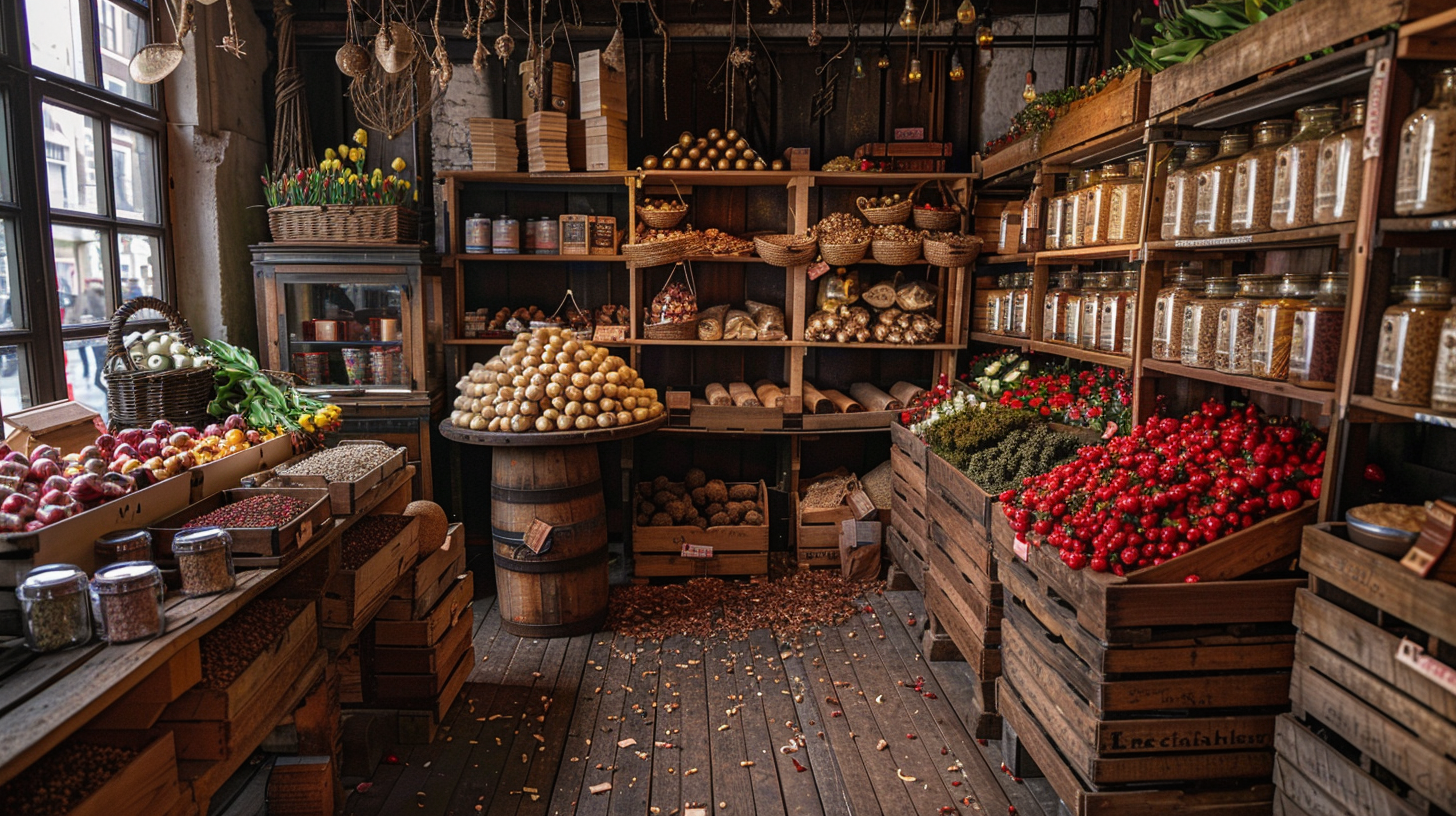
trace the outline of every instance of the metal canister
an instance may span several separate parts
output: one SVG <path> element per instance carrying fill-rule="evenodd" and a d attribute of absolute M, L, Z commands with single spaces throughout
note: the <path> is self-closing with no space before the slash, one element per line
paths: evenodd
<path fill-rule="evenodd" d="M 501 215 L 493 220 L 491 229 L 492 235 L 492 253 L 497 254 L 520 254 L 520 238 L 519 221 L 507 215 Z"/>
<path fill-rule="evenodd" d="M 538 221 L 535 250 L 536 254 L 543 254 L 554 255 L 560 253 L 560 238 L 559 225 L 557 219 L 548 216 L 544 216 Z"/>
<path fill-rule="evenodd" d="M 521 252 L 524 254 L 535 254 L 537 251 L 537 246 L 539 235 L 539 219 L 530 218 L 526 220 L 522 226 L 522 241 Z"/>
<path fill-rule="evenodd" d="M 492 253 L 492 220 L 477 213 L 465 220 L 465 253 Z"/>

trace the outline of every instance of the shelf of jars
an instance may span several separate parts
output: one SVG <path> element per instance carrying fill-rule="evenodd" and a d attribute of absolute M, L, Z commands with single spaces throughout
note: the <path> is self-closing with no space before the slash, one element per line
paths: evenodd
<path fill-rule="evenodd" d="M 488 252 L 465 252 L 444 256 L 443 263 L 453 265 L 458 261 L 499 263 L 504 262 L 514 263 L 519 262 L 589 263 L 610 263 L 625 262 L 625 256 L 618 254 L 496 254 Z"/>
<path fill-rule="evenodd" d="M 1322 413 L 1330 413 L 1334 403 L 1334 391 L 1308 388 L 1292 385 L 1286 381 L 1263 379 L 1252 376 L 1229 374 L 1213 369 L 1195 368 L 1173 361 L 1146 358 L 1141 361 L 1141 374 L 1148 377 L 1150 372 L 1183 377 L 1237 388 L 1245 391 L 1263 393 L 1318 405 Z"/>
<path fill-rule="evenodd" d="M 1336 246 L 1345 250 L 1352 243 L 1356 225 L 1352 220 L 1338 223 L 1320 224 L 1280 231 L 1273 231 L 1200 238 L 1184 238 L 1169 240 L 1152 240 L 1147 242 L 1144 260 L 1156 259 L 1155 253 L 1163 251 L 1210 250 L 1222 251 L 1237 250 L 1253 251 L 1262 250 L 1266 251 L 1326 246 Z"/>
<path fill-rule="evenodd" d="M 1142 246 L 1138 243 L 1121 243 L 1112 245 L 1083 246 L 1074 248 L 1042 251 L 1035 253 L 1035 264 L 1044 265 L 1083 261 L 1106 260 L 1138 261 Z"/>
<path fill-rule="evenodd" d="M 1430 216 L 1381 218 L 1378 224 L 1380 231 L 1390 233 L 1413 233 L 1446 232 L 1456 231 L 1456 213 L 1446 213 Z"/>
<path fill-rule="evenodd" d="M 1369 395 L 1356 394 L 1350 397 L 1351 411 L 1347 414 L 1352 422 L 1375 422 L 1392 418 L 1435 425 L 1450 428 L 1456 428 L 1456 409 L 1443 411 L 1424 406 L 1397 404 L 1379 400 Z"/>

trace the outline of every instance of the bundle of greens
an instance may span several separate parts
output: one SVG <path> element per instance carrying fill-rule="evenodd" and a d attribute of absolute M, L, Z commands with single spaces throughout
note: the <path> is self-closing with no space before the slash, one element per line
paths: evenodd
<path fill-rule="evenodd" d="M 1077 437 L 1056 431 L 1045 424 L 1037 424 L 1010 431 L 995 444 L 966 457 L 963 469 L 972 480 L 989 494 L 995 495 L 1009 489 L 1020 488 L 1024 479 L 1050 472 L 1053 468 L 1074 460 L 1082 443 Z"/>
<path fill-rule="evenodd" d="M 995 445 L 1012 431 L 1025 428 L 1040 421 L 1039 416 L 1027 411 L 988 406 L 952 414 L 928 427 L 924 437 L 931 450 L 954 467 L 964 470 L 970 456 L 984 449 Z"/>
<path fill-rule="evenodd" d="M 1169 0 L 1160 6 L 1160 19 L 1143 18 L 1142 25 L 1152 25 L 1152 35 L 1149 41 L 1132 38 L 1130 48 L 1122 54 L 1127 62 L 1150 73 L 1156 73 L 1174 65 L 1190 61 L 1211 44 L 1234 34 L 1292 5 L 1295 0 L 1218 0 L 1191 5 L 1182 0 Z"/>
<path fill-rule="evenodd" d="M 220 419 L 234 413 L 242 415 L 250 427 L 259 429 L 270 428 L 288 432 L 301 431 L 309 434 L 336 429 L 340 423 L 340 409 L 336 406 L 302 393 L 281 377 L 276 380 L 268 371 L 262 369 L 254 355 L 248 350 L 218 340 L 203 339 L 217 366 L 215 397 L 207 411 Z"/>

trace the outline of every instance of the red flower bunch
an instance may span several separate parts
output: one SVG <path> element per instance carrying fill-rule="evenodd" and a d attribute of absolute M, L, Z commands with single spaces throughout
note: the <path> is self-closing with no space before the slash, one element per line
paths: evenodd
<path fill-rule="evenodd" d="M 1102 429 L 1126 427 L 1130 417 L 1132 400 L 1131 381 L 1121 370 L 1101 366 L 1086 370 L 1054 371 L 1027 378 L 1017 387 L 1003 391 L 999 398 L 1000 404 L 1009 408 L 1034 410 L 1053 421 Z"/>
<path fill-rule="evenodd" d="M 1249 527 L 1268 516 L 1299 507 L 1305 500 L 1319 498 L 1325 453 L 1323 437 L 1306 423 L 1262 415 L 1256 406 L 1231 407 L 1212 400 L 1184 419 L 1153 417 L 1126 436 L 1081 449 L 1077 459 L 1046 474 L 1024 480 L 1022 489 L 1002 492 L 1003 509 L 1017 534 L 1034 533 L 1039 540 L 1058 548 L 1067 567 L 1119 574 L 1160 563 Z"/>

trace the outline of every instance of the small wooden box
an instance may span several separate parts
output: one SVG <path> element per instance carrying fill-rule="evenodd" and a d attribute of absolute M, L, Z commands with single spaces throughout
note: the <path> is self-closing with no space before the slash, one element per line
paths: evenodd
<path fill-rule="evenodd" d="M 222 507 L 260 495 L 284 495 L 304 500 L 309 504 L 302 513 L 285 524 L 276 527 L 254 528 L 224 528 L 232 538 L 231 551 L 236 554 L 279 556 L 302 548 L 332 522 L 329 492 L 321 488 L 234 488 L 222 491 L 189 506 L 184 510 L 149 527 L 157 560 L 172 560 L 171 543 L 174 537 L 185 529 L 188 522 Z"/>
<path fill-rule="evenodd" d="M 375 646 L 407 646 L 428 647 L 436 644 L 472 605 L 474 588 L 473 573 L 467 572 L 460 578 L 425 617 L 417 620 L 401 621 L 378 620 L 374 625 Z"/>
<path fill-rule="evenodd" d="M 276 759 L 270 772 L 267 788 L 267 811 L 270 816 L 315 816 L 334 812 L 334 775 L 331 756 L 283 756 Z"/>
<path fill-rule="evenodd" d="M 151 816 L 168 812 L 178 800 L 179 792 L 177 756 L 173 733 L 156 731 L 98 731 L 81 732 L 71 739 L 88 744 L 115 746 L 141 750 L 140 754 L 70 812 L 70 816 Z"/>
<path fill-rule="evenodd" d="M 840 522 L 846 519 L 853 519 L 855 514 L 848 506 L 823 509 L 805 509 L 802 504 L 802 498 L 796 494 L 791 497 L 791 511 L 795 520 L 795 548 L 799 569 L 821 566 L 838 566 L 840 562 L 839 550 Z"/>
<path fill-rule="evenodd" d="M 171 721 L 229 720 L 238 718 L 264 695 L 269 695 L 289 686 L 317 647 L 319 633 L 316 606 L 311 602 L 299 608 L 297 615 L 272 644 L 256 657 L 253 662 L 224 689 L 191 688 L 166 707 L 163 719 Z"/>
<path fill-rule="evenodd" d="M 414 564 L 417 554 L 418 521 L 412 517 L 408 524 L 357 570 L 340 570 L 329 579 L 322 602 L 324 627 L 352 629 L 370 620 L 385 602 L 402 574 Z"/>
<path fill-rule="evenodd" d="M 634 523 L 632 544 L 635 555 L 635 575 L 639 578 L 708 575 L 767 575 L 769 540 L 767 488 L 761 479 L 757 484 L 759 511 L 765 519 L 761 525 L 740 525 L 709 527 L 705 529 L 687 525 L 641 527 Z M 688 554 L 694 548 L 700 548 L 693 554 Z"/>
<path fill-rule="evenodd" d="M 435 695 L 444 689 L 462 656 L 472 651 L 473 612 L 468 608 L 450 628 L 437 644 L 429 647 L 375 647 L 373 664 L 375 672 L 373 680 L 377 700 L 391 700 L 427 698 Z"/>
<path fill-rule="evenodd" d="M 405 466 L 407 457 L 407 450 L 401 447 L 396 449 L 394 455 L 378 466 L 354 481 L 330 481 L 321 476 L 291 475 L 279 472 L 268 483 L 273 486 L 327 489 L 333 514 L 339 516 L 352 516 L 362 499 L 373 488 Z M 306 459 L 306 455 L 287 460 L 279 469 L 296 465 Z M 343 440 L 339 446 L 377 444 L 368 442 Z"/>
<path fill-rule="evenodd" d="M 606 117 L 625 123 L 628 118 L 627 73 L 612 70 L 601 60 L 601 50 L 585 51 L 578 55 L 579 77 L 579 116 L 584 119 Z"/>
<path fill-rule="evenodd" d="M 465 570 L 466 558 L 463 525 L 454 523 L 450 528 L 445 545 L 419 562 L 402 576 L 391 593 L 390 598 L 375 618 L 382 620 L 412 620 L 422 618 L 448 590 Z"/>

